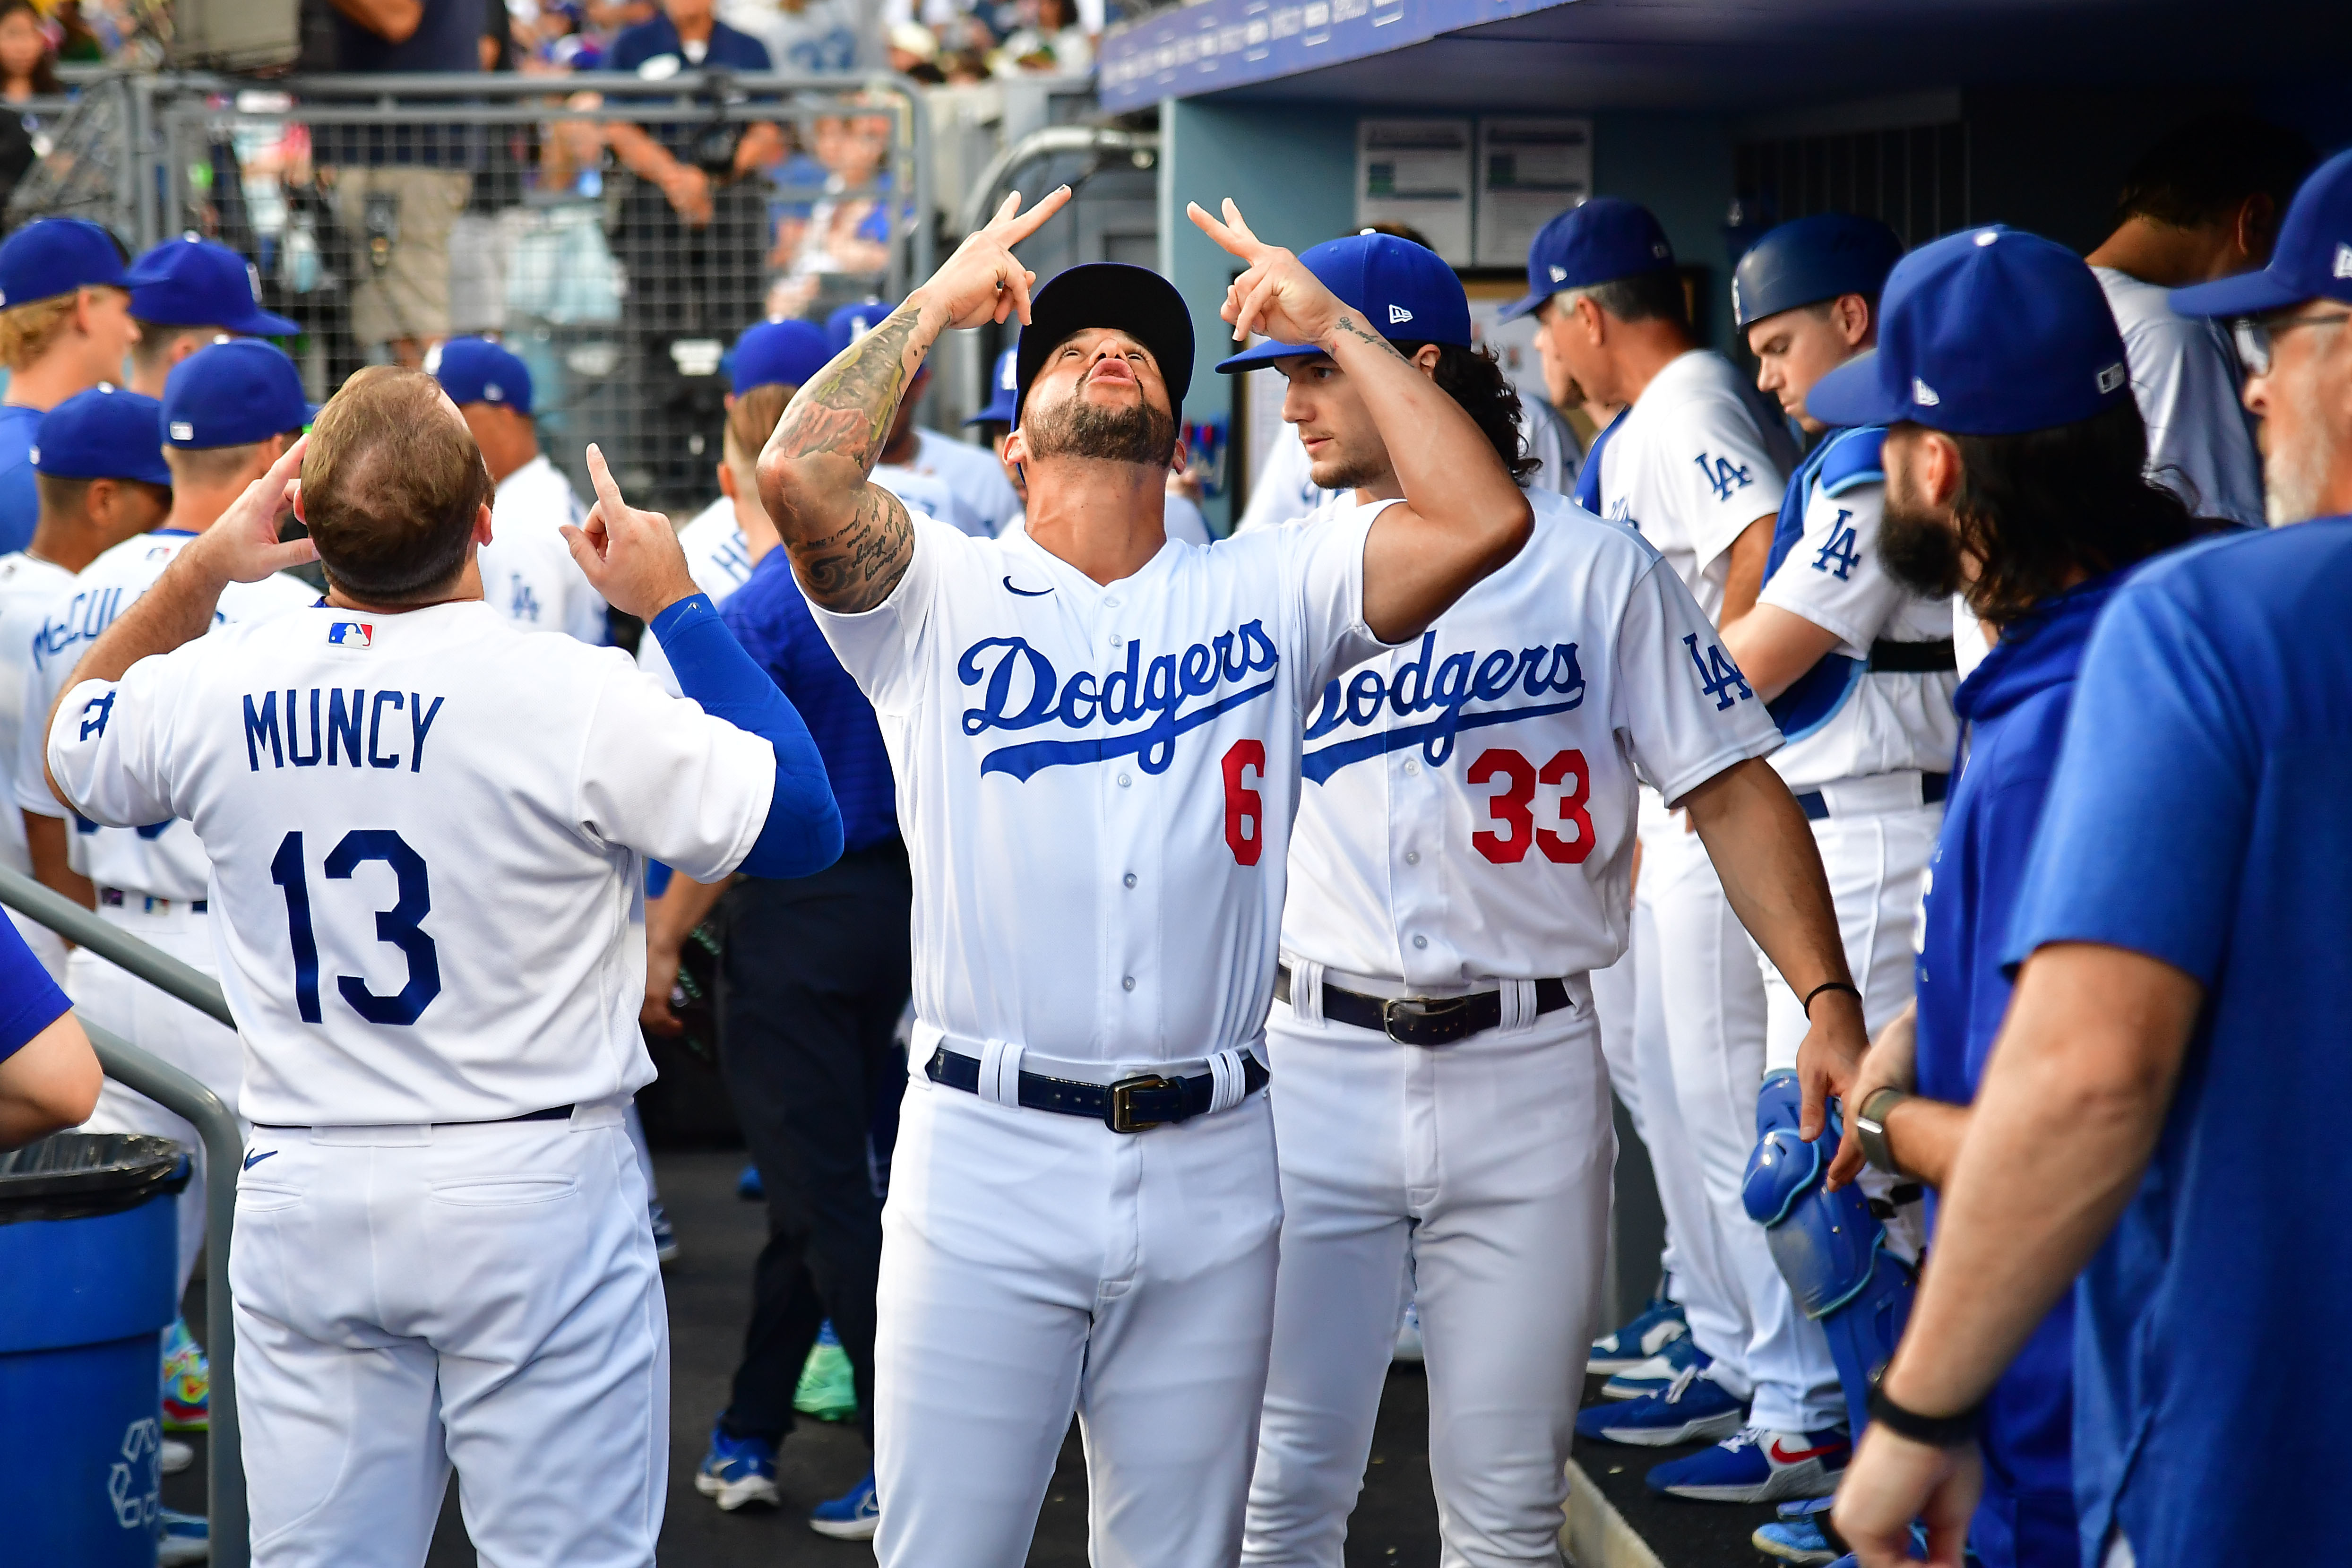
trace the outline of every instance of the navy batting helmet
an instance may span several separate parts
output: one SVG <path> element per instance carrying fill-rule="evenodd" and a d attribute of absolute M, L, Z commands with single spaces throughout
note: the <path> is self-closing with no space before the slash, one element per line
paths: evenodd
<path fill-rule="evenodd" d="M 1796 219 L 1769 229 L 1741 258 L 1734 272 L 1732 294 L 1735 325 L 1740 330 L 1782 311 L 1855 293 L 1874 300 L 1904 247 L 1895 233 L 1882 221 L 1832 212 Z"/>

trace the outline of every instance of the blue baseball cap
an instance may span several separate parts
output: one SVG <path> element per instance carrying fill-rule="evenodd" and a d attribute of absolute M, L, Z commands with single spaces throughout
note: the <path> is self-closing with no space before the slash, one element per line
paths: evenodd
<path fill-rule="evenodd" d="M 859 337 L 880 324 L 896 308 L 891 302 L 870 297 L 866 300 L 839 307 L 828 316 L 824 329 L 828 359 L 845 349 Z"/>
<path fill-rule="evenodd" d="M 475 402 L 507 407 L 528 417 L 533 411 L 533 384 L 528 366 L 520 357 L 502 346 L 477 335 L 448 340 L 430 357 L 427 367 L 453 402 L 461 407 Z"/>
<path fill-rule="evenodd" d="M 41 418 L 29 458 L 37 472 L 67 479 L 123 479 L 168 487 L 173 483 L 158 439 L 162 405 L 154 399 L 105 384 L 60 402 Z"/>
<path fill-rule="evenodd" d="M 10 309 L 68 294 L 88 286 L 128 287 L 120 247 L 106 228 L 83 219 L 47 218 L 26 226 L 0 244 L 0 309 Z"/>
<path fill-rule="evenodd" d="M 992 422 L 1013 425 L 1017 417 L 1017 401 L 1019 391 L 1017 349 L 1007 349 L 998 356 L 993 373 L 992 399 L 988 405 L 963 421 L 966 426 Z"/>
<path fill-rule="evenodd" d="M 2263 269 L 2171 291 L 2168 299 L 2174 310 L 2188 316 L 2251 316 L 2278 310 L 2317 297 L 2352 302 L 2352 151 L 2330 158 L 2307 178 L 2288 206 L 2268 266 Z"/>
<path fill-rule="evenodd" d="M 319 410 L 305 399 L 299 372 L 288 355 L 265 341 L 248 338 L 215 342 L 188 356 L 170 372 L 160 410 L 163 443 L 186 450 L 246 445 L 307 426 Z"/>
<path fill-rule="evenodd" d="M 2008 435 L 2054 427 L 2089 418 L 2131 395 L 2124 346 L 2106 299 L 2087 265 L 2070 249 L 2032 233 L 1994 226 L 1948 235 L 1908 254 L 1891 270 L 1882 296 L 1878 347 L 1825 374 L 1805 395 L 1809 413 L 1831 426 L 1867 426 L 1908 421 L 1958 435 Z"/>
<path fill-rule="evenodd" d="M 1673 248 L 1657 219 L 1646 207 L 1623 198 L 1603 196 L 1588 200 L 1549 221 L 1531 243 L 1528 259 L 1528 294 L 1504 308 L 1497 318 L 1505 322 L 1531 313 L 1558 292 L 1675 268 Z"/>
<path fill-rule="evenodd" d="M 261 310 L 259 272 L 237 252 L 190 232 L 152 247 L 135 261 L 125 274 L 131 294 L 131 314 L 139 321 L 174 327 L 215 326 L 228 332 L 271 337 L 295 336 L 302 330 L 298 322 Z"/>
<path fill-rule="evenodd" d="M 826 332 L 811 322 L 798 319 L 761 322 L 745 329 L 730 353 L 731 391 L 738 396 L 762 385 L 783 384 L 798 387 L 807 382 L 832 359 L 835 351 L 829 346 Z"/>
<path fill-rule="evenodd" d="M 1404 238 L 1376 232 L 1349 236 L 1317 245 L 1299 254 L 1299 261 L 1343 302 L 1362 314 L 1389 339 L 1468 346 L 1472 341 L 1467 297 L 1454 270 L 1433 251 Z M 1266 341 L 1218 363 L 1216 370 L 1228 374 L 1280 359 L 1320 354 L 1320 347 Z"/>
<path fill-rule="evenodd" d="M 1903 254 L 1903 245 L 1891 228 L 1878 220 L 1841 213 L 1824 213 L 1793 220 L 1767 231 L 1739 260 L 1731 281 L 1734 324 L 1739 331 L 1783 311 L 1853 294 L 1874 300 L 1880 295 L 1891 269 Z"/>

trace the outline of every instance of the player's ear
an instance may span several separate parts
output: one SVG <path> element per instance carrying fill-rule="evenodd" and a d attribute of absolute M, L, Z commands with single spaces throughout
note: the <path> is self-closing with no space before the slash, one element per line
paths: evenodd
<path fill-rule="evenodd" d="M 1185 471 L 1189 461 L 1189 446 L 1183 432 L 1183 428 L 1181 425 L 1170 463 L 1171 473 L 1181 474 Z"/>
<path fill-rule="evenodd" d="M 732 466 L 722 461 L 717 468 L 719 486 L 723 497 L 731 503 L 736 500 L 738 487 Z"/>
<path fill-rule="evenodd" d="M 1024 465 L 1031 457 L 1023 430 L 1017 426 L 1007 433 L 1002 458 L 1017 466 Z"/>
<path fill-rule="evenodd" d="M 1411 363 L 1425 375 L 1433 379 L 1434 372 L 1442 357 L 1441 346 L 1433 342 L 1423 344 L 1414 354 Z"/>
<path fill-rule="evenodd" d="M 493 540 L 491 506 L 486 501 L 478 506 L 472 536 L 473 542 L 477 548 L 489 545 Z"/>

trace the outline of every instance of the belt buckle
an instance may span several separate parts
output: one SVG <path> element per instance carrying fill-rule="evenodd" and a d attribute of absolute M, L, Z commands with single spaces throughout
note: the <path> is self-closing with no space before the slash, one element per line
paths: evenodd
<path fill-rule="evenodd" d="M 1140 1075 L 1118 1081 L 1108 1086 L 1105 1105 L 1104 1121 L 1113 1132 L 1131 1134 L 1160 1125 L 1160 1121 L 1139 1121 L 1135 1120 L 1133 1097 L 1138 1091 L 1163 1090 L 1179 1087 L 1176 1080 L 1156 1075 Z"/>
<path fill-rule="evenodd" d="M 1396 1044 L 1419 1045 L 1424 1042 L 1410 1039 L 1397 1032 L 1400 1018 L 1411 1023 L 1442 1023 L 1454 1019 L 1456 1015 L 1466 1012 L 1470 999 L 1466 997 L 1450 998 L 1403 997 L 1383 1000 L 1381 1009 L 1383 1033 Z M 1464 1037 L 1465 1031 L 1446 1037 L 1447 1040 Z M 1430 1043 L 1447 1043 L 1442 1040 Z"/>

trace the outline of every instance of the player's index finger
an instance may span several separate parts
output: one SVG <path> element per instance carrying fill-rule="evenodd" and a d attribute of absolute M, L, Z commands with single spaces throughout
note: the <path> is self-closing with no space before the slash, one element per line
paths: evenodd
<path fill-rule="evenodd" d="M 585 458 L 593 485 L 601 501 L 609 501 L 614 509 L 624 508 L 625 504 L 611 474 L 599 445 L 591 442 L 585 449 Z"/>
<path fill-rule="evenodd" d="M 1004 237 L 1007 244 L 1017 243 L 1033 234 L 1068 201 L 1072 193 L 1066 184 L 1050 194 L 1034 207 L 1009 225 Z"/>
<path fill-rule="evenodd" d="M 1199 206 L 1197 203 L 1188 204 L 1188 216 L 1222 248 L 1246 261 L 1252 259 L 1255 247 L 1243 241 L 1233 230 Z"/>

